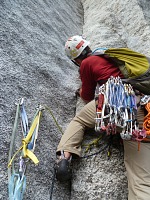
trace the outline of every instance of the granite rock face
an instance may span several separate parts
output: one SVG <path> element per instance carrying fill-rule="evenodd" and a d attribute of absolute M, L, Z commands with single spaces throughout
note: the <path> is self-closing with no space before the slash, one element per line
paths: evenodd
<path fill-rule="evenodd" d="M 104 47 L 127 47 L 145 54 L 148 55 L 150 54 L 149 46 L 150 44 L 150 30 L 149 26 L 150 20 L 150 15 L 148 11 L 150 4 L 148 0 L 143 1 L 139 0 L 127 1 L 129 0 L 121 0 L 103 1 L 99 0 L 93 1 L 84 0 L 82 1 L 85 11 L 84 16 L 84 20 L 83 33 L 86 33 L 87 39 L 90 39 L 92 41 L 91 46 L 93 48 L 101 46 Z"/>
<path fill-rule="evenodd" d="M 1 85 L 0 94 L 0 115 L 1 119 L 0 132 L 0 179 L 0 199 L 4 200 L 8 199 L 7 182 L 7 168 L 9 147 L 16 110 L 16 102 L 23 97 L 29 120 L 31 122 L 36 109 L 39 104 L 49 107 L 52 111 L 63 131 L 74 115 L 76 107 L 82 106 L 82 102 L 76 100 L 74 93 L 79 86 L 78 73 L 78 68 L 73 65 L 66 57 L 64 51 L 64 43 L 69 36 L 76 34 L 84 34 L 91 43 L 91 48 L 102 47 L 128 47 L 150 56 L 150 13 L 149 15 L 150 4 L 148 0 L 111 0 L 86 0 L 76 1 L 58 0 L 54 1 L 50 0 L 17 1 L 11 0 L 0 1 L 0 42 L 0 81 Z M 72 200 L 76 199 L 91 200 L 127 200 L 127 184 L 126 173 L 123 161 L 123 155 L 117 150 L 113 148 L 111 159 L 108 161 L 106 150 L 100 153 L 96 156 L 80 160 L 73 161 L 73 177 L 72 184 L 61 184 L 55 181 L 53 192 L 53 200 Z M 40 161 L 39 165 L 35 167 L 32 163 L 28 166 L 27 175 L 27 187 L 24 199 L 46 200 L 50 198 L 54 162 L 56 158 L 55 151 L 61 136 L 61 134 L 48 110 L 45 109 L 42 116 L 35 153 Z M 90 134 L 86 134 L 84 143 L 87 143 L 97 137 Z M 16 149 L 22 144 L 17 140 Z M 93 148 L 90 153 L 98 151 L 99 149 Z M 17 134 L 21 134 L 20 129 Z"/>
<path fill-rule="evenodd" d="M 78 72 L 76 68 L 67 58 L 64 51 L 64 45 L 69 36 L 75 34 L 82 34 L 83 20 L 83 8 L 80 1 L 55 0 L 45 0 L 41 1 L 37 0 L 30 1 L 26 0 L 21 1 L 15 0 L 6 1 L 0 1 L 0 85 L 1 83 L 0 92 L 0 116 L 1 120 L 0 133 L 0 175 L 1 179 L 0 186 L 0 199 L 6 200 L 8 196 L 7 189 L 7 172 L 8 154 L 11 135 L 15 117 L 16 107 L 15 103 L 17 103 L 19 99 L 23 97 L 25 106 L 30 124 L 39 104 L 49 107 L 52 111 L 60 126 L 64 129 L 74 115 L 76 100 L 74 93 L 78 86 L 76 82 Z M 55 151 L 61 136 L 61 134 L 48 110 L 44 110 L 42 116 L 38 138 L 35 153 L 41 163 L 37 166 L 31 163 L 28 167 L 27 174 L 27 184 L 26 193 L 24 199 L 28 199 L 45 200 L 49 199 L 49 193 L 52 180 L 54 162 L 56 158 Z M 56 185 L 56 190 L 54 193 L 55 199 L 69 199 L 69 191 L 67 187 L 62 188 L 62 186 Z M 17 146 L 16 149 L 21 145 L 21 139 Z M 21 134 L 20 128 L 16 134 Z"/>

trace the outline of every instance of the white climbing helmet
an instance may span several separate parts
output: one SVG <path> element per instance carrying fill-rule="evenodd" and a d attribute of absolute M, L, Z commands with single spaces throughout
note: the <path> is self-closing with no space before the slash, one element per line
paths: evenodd
<path fill-rule="evenodd" d="M 74 36 L 69 38 L 66 43 L 65 46 L 65 51 L 68 57 L 72 60 L 73 60 L 79 56 L 82 52 L 90 43 L 90 42 L 82 38 L 84 37 L 77 35 Z"/>

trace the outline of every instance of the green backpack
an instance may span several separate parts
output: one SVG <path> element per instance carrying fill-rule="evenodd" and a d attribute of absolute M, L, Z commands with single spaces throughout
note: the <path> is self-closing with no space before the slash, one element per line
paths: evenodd
<path fill-rule="evenodd" d="M 130 83 L 134 88 L 138 90 L 142 93 L 148 95 L 150 95 L 150 58 L 149 58 L 144 55 L 137 52 L 131 50 L 127 48 L 113 48 L 107 49 L 97 48 L 92 54 L 92 55 L 96 55 L 103 56 L 108 59 L 110 60 L 118 66 L 123 75 L 124 75 L 125 79 L 121 79 L 124 81 L 122 82 Z"/>

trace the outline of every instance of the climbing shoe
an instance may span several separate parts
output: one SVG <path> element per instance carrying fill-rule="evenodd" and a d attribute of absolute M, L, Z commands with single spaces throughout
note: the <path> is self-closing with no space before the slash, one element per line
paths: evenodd
<path fill-rule="evenodd" d="M 55 166 L 56 178 L 58 181 L 63 182 L 71 180 L 72 175 L 71 164 L 71 158 L 67 159 L 65 158 L 64 154 L 61 154 L 61 158 L 57 161 Z"/>

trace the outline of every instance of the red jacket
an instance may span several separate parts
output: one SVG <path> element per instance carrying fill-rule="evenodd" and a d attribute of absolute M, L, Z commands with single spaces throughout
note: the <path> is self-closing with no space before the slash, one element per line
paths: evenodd
<path fill-rule="evenodd" d="M 87 101 L 90 101 L 94 99 L 95 89 L 98 81 L 102 80 L 106 80 L 111 76 L 117 77 L 118 76 L 122 78 L 124 77 L 118 67 L 114 66 L 114 64 L 110 62 L 105 58 L 101 56 L 96 56 L 92 55 L 94 56 L 90 56 L 83 60 L 80 67 L 80 76 L 82 83 L 82 87 L 81 98 L 82 98 Z"/>

